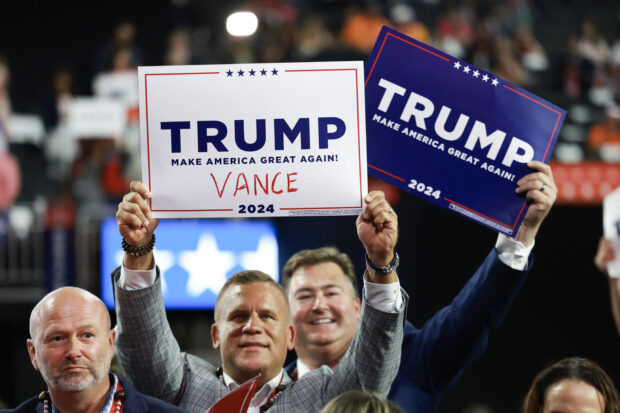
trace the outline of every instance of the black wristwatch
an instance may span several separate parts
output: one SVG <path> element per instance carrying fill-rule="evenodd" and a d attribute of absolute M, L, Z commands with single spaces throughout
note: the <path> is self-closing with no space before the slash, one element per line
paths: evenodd
<path fill-rule="evenodd" d="M 382 267 L 377 266 L 371 262 L 367 254 L 365 256 L 366 262 L 371 272 L 375 275 L 386 275 L 396 270 L 399 265 L 399 257 L 397 253 L 398 252 L 394 252 L 394 257 L 391 262 L 387 265 Z"/>

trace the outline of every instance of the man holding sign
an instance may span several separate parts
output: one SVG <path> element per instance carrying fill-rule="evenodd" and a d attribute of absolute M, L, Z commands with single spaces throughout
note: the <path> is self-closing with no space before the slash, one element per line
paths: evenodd
<path fill-rule="evenodd" d="M 517 182 L 516 193 L 524 196 L 530 207 L 514 239 L 500 234 L 495 248 L 452 303 L 438 312 L 419 329 L 408 323 L 405 328 L 400 368 L 388 397 L 409 412 L 422 413 L 436 411 L 441 395 L 457 381 L 464 369 L 483 353 L 491 330 L 499 326 L 532 266 L 533 260 L 529 255 L 541 224 L 554 202 L 557 192 L 550 167 L 540 162 L 531 162 L 527 164 L 534 171 Z M 333 249 L 302 250 L 289 259 L 283 270 L 283 281 L 288 293 L 296 332 L 295 347 L 299 359 L 287 368 L 292 378 L 300 378 L 323 364 L 335 368 L 353 339 L 359 314 L 356 280 L 351 259 Z"/>
<path fill-rule="evenodd" d="M 260 373 L 258 389 L 248 412 L 256 413 L 267 410 L 278 412 L 318 412 L 330 399 L 348 390 L 361 389 L 387 394 L 399 364 L 403 322 L 407 296 L 400 290 L 394 266 L 389 266 L 397 236 L 397 218 L 385 200 L 373 193 L 366 198 L 368 204 L 357 222 L 358 233 L 370 260 L 376 266 L 392 268 L 380 274 L 369 272 L 358 328 L 360 332 L 336 369 L 322 367 L 293 383 L 283 369 L 287 350 L 292 349 L 295 336 L 285 292 L 272 278 L 258 271 L 243 271 L 230 278 L 219 295 L 215 310 L 215 321 L 211 332 L 214 347 L 220 350 L 222 366 L 217 368 L 193 355 L 182 353 L 168 325 L 162 300 L 160 279 L 157 275 L 152 251 L 155 241 L 153 232 L 159 221 L 151 218 L 151 211 L 147 204 L 151 194 L 142 183 L 132 181 L 131 190 L 119 205 L 117 216 L 118 228 L 124 239 L 123 246 L 126 253 L 121 267 L 114 272 L 116 305 L 119 327 L 117 348 L 124 370 L 138 389 L 193 412 L 201 413 L 238 385 Z"/>

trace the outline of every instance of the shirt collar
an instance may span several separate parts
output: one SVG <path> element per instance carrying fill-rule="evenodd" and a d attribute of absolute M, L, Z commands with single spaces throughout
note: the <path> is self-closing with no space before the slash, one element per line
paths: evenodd
<path fill-rule="evenodd" d="M 252 401 L 251 405 L 255 405 L 262 406 L 268 400 L 269 396 L 272 392 L 280 383 L 283 378 L 284 370 L 281 370 L 279 374 L 263 385 L 261 389 L 256 392 Z M 224 371 L 222 373 L 224 383 L 230 391 L 235 389 L 240 386 L 237 382 Z"/>
<path fill-rule="evenodd" d="M 110 377 L 112 385 L 109 393 L 106 399 L 106 402 L 103 407 L 101 411 L 101 413 L 108 413 L 112 411 L 112 409 L 114 401 L 114 396 L 118 383 L 118 377 L 114 374 L 110 373 Z"/>
<path fill-rule="evenodd" d="M 301 379 L 303 375 L 304 375 L 312 370 L 304 363 L 299 359 L 298 358 L 296 363 L 297 373 L 297 380 Z"/>

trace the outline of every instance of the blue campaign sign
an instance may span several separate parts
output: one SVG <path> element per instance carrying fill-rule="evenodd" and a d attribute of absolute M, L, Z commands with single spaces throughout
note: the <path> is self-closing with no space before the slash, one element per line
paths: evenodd
<path fill-rule="evenodd" d="M 565 116 L 564 110 L 516 86 L 470 64 L 455 58 L 387 27 L 383 27 L 365 67 L 368 172 L 372 175 L 409 192 L 507 235 L 515 235 L 527 209 L 524 198 L 515 194 L 516 182 L 531 171 L 525 163 L 531 160 L 548 161 Z"/>
<path fill-rule="evenodd" d="M 154 254 L 162 276 L 162 288 L 164 303 L 167 309 L 213 309 L 219 292 L 226 280 L 236 272 L 251 269 L 263 271 L 278 281 L 278 246 L 275 225 L 269 221 L 257 220 L 181 220 L 167 219 L 160 222 L 156 231 L 157 239 Z M 109 308 L 114 308 L 114 301 L 110 273 L 121 263 L 124 253 L 121 248 L 121 238 L 114 217 L 103 221 L 100 228 L 101 252 L 101 298 Z"/>

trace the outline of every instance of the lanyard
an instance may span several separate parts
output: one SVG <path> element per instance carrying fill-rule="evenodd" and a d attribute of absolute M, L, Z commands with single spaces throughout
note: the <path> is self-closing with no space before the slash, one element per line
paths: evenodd
<path fill-rule="evenodd" d="M 298 370 L 297 366 L 295 366 L 289 375 L 294 382 L 297 382 L 298 380 Z"/>
<path fill-rule="evenodd" d="M 113 402 L 109 409 L 104 409 L 107 410 L 101 413 L 122 413 L 124 406 L 125 393 L 122 385 L 119 379 L 114 393 Z M 43 401 L 44 406 L 43 413 L 52 413 L 52 411 L 49 392 L 45 391 L 39 395 L 39 400 Z"/>
<path fill-rule="evenodd" d="M 271 407 L 274 403 L 276 399 L 282 392 L 286 387 L 286 386 L 282 384 L 282 377 L 278 385 L 274 389 L 267 400 L 267 402 L 260 407 L 259 412 L 263 413 Z"/>

